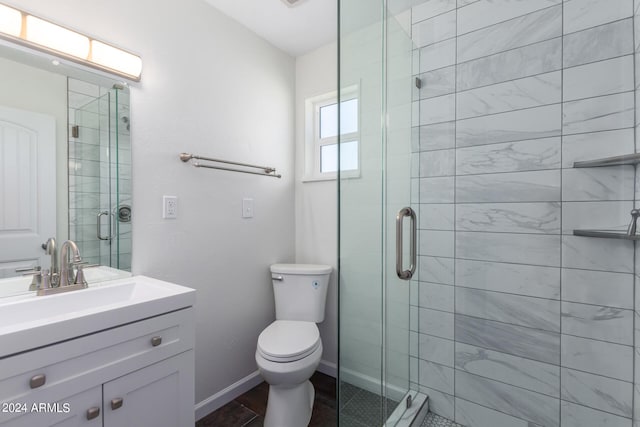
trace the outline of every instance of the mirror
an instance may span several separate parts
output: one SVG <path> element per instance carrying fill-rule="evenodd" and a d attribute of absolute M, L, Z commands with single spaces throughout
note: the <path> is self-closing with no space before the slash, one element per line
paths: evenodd
<path fill-rule="evenodd" d="M 24 270 L 39 266 L 43 269 L 50 269 L 51 259 L 42 246 L 51 236 L 56 238 L 58 250 L 64 241 L 70 239 L 78 244 L 84 262 L 105 267 L 87 268 L 85 274 L 88 280 L 123 277 L 131 266 L 131 156 L 129 90 L 126 85 L 41 54 L 3 43 L 0 47 L 0 297 L 28 291 L 31 277 L 22 277 Z"/>

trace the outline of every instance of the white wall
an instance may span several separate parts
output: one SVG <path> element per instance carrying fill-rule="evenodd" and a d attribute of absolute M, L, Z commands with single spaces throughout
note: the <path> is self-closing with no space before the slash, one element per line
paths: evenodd
<path fill-rule="evenodd" d="M 153 0 L 108 0 L 52 2 L 48 0 L 15 0 L 16 6 L 141 54 L 144 65 L 142 82 L 131 89 L 131 122 L 133 169 L 133 271 L 197 288 L 196 373 L 196 402 L 203 400 L 256 370 L 254 355 L 258 334 L 274 317 L 273 297 L 268 269 L 271 263 L 292 261 L 294 257 L 294 172 L 293 168 L 294 90 L 294 60 L 200 0 L 161 2 Z M 191 167 L 177 160 L 181 151 L 276 166 L 283 175 L 282 180 Z M 179 196 L 179 219 L 170 221 L 161 219 L 161 201 L 164 194 Z M 255 219 L 241 219 L 242 197 L 255 198 Z"/>
<path fill-rule="evenodd" d="M 295 235 L 296 263 L 317 263 L 330 265 L 334 267 L 328 291 L 325 316 L 325 320 L 319 327 L 324 348 L 323 361 L 337 364 L 338 318 L 337 259 L 337 184 L 335 180 L 310 182 L 301 182 L 304 173 L 305 117 L 305 99 L 337 90 L 337 42 L 332 42 L 296 59 L 296 160 L 295 201 L 296 223 Z"/>

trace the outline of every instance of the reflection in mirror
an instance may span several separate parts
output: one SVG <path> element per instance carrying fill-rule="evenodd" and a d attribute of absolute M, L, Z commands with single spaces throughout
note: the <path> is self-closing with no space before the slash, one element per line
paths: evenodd
<path fill-rule="evenodd" d="M 69 91 L 69 237 L 77 243 L 84 260 L 92 264 L 99 264 L 125 270 L 131 269 L 131 163 L 129 93 L 123 86 L 118 85 L 108 88 L 70 78 L 68 83 Z"/>
<path fill-rule="evenodd" d="M 65 240 L 72 239 L 78 243 L 83 261 L 108 267 L 88 268 L 85 273 L 89 282 L 126 275 L 131 265 L 131 156 L 129 94 L 127 87 L 88 73 L 79 80 L 76 71 L 70 72 L 68 67 L 53 67 L 57 72 L 51 72 L 51 63 L 48 59 L 45 66 L 33 66 L 43 61 L 25 60 L 2 48 L 0 60 L 0 297 L 28 291 L 31 277 L 21 277 L 24 271 L 36 267 L 51 269 L 51 258 L 41 245 L 54 236 L 59 248 Z"/>

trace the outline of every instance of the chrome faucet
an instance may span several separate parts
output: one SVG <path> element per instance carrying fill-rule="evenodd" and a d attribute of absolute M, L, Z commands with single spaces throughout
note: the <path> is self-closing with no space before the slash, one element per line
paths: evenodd
<path fill-rule="evenodd" d="M 56 242 L 55 238 L 51 237 L 46 242 L 41 244 L 41 246 L 45 253 L 51 256 L 51 262 L 50 269 L 42 270 L 42 266 L 38 266 L 23 268 L 19 268 L 15 270 L 16 272 L 23 273 L 23 275 L 33 275 L 32 280 L 29 287 L 29 291 L 38 290 L 42 287 L 42 279 L 45 274 L 47 276 L 46 287 L 57 287 L 59 278 L 58 273 L 58 262 Z"/>
<path fill-rule="evenodd" d="M 53 287 L 58 286 L 59 282 L 59 275 L 58 262 L 57 247 L 55 238 L 51 237 L 42 246 L 46 253 L 51 256 L 50 273 L 50 282 Z"/>
<path fill-rule="evenodd" d="M 75 277 L 73 271 L 73 265 L 78 264 L 82 262 L 79 249 L 76 243 L 71 240 L 66 240 L 63 244 L 60 251 L 60 261 L 59 284 L 60 287 L 66 286 L 74 284 Z M 73 258 L 71 262 L 69 260 L 69 247 L 72 250 Z"/>
<path fill-rule="evenodd" d="M 41 285 L 36 292 L 38 296 L 47 295 L 87 288 L 88 285 L 84 277 L 83 268 L 85 266 L 80 255 L 79 249 L 76 243 L 71 240 L 67 240 L 62 245 L 60 249 L 60 266 L 58 270 L 57 264 L 52 264 L 52 272 L 46 270 L 42 272 Z M 55 252 L 55 242 L 48 243 L 49 247 L 54 246 L 53 252 Z M 72 254 L 72 259 L 69 261 L 69 249 Z M 74 267 L 78 269 L 74 275 Z M 55 268 L 58 273 L 53 273 Z M 58 283 L 53 283 L 55 279 Z"/>
<path fill-rule="evenodd" d="M 33 275 L 29 290 L 36 290 L 38 296 L 47 295 L 87 288 L 88 284 L 84 275 L 83 268 L 96 267 L 97 265 L 86 265 L 82 260 L 78 246 L 74 241 L 70 240 L 65 241 L 60 250 L 60 263 L 58 267 L 58 257 L 55 238 L 51 237 L 46 243 L 42 244 L 42 248 L 45 249 L 46 253 L 51 255 L 51 269 L 42 269 L 38 266 L 31 268 L 20 268 L 15 271 Z M 72 253 L 72 257 L 71 262 L 69 259 L 69 249 Z M 74 275 L 74 266 L 78 270 Z"/>

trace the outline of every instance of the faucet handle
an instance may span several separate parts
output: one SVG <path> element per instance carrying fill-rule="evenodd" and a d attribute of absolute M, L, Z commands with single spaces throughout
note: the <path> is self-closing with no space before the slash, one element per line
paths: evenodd
<path fill-rule="evenodd" d="M 88 286 L 88 284 L 85 278 L 82 265 L 79 265 L 76 274 L 74 284 L 78 285 L 82 285 L 86 287 Z"/>
<path fill-rule="evenodd" d="M 42 284 L 42 275 L 41 268 L 42 267 L 38 266 L 34 268 L 34 272 L 32 276 L 32 280 L 29 287 L 28 291 L 34 291 L 40 288 Z"/>
<path fill-rule="evenodd" d="M 632 236 L 636 235 L 638 218 L 640 217 L 640 210 L 638 209 L 633 209 L 631 212 L 632 219 L 628 227 L 627 234 L 628 236 Z"/>
<path fill-rule="evenodd" d="M 44 269 L 41 273 L 41 282 L 39 290 L 40 289 L 46 289 L 51 287 L 51 281 L 50 272 L 48 269 Z"/>

